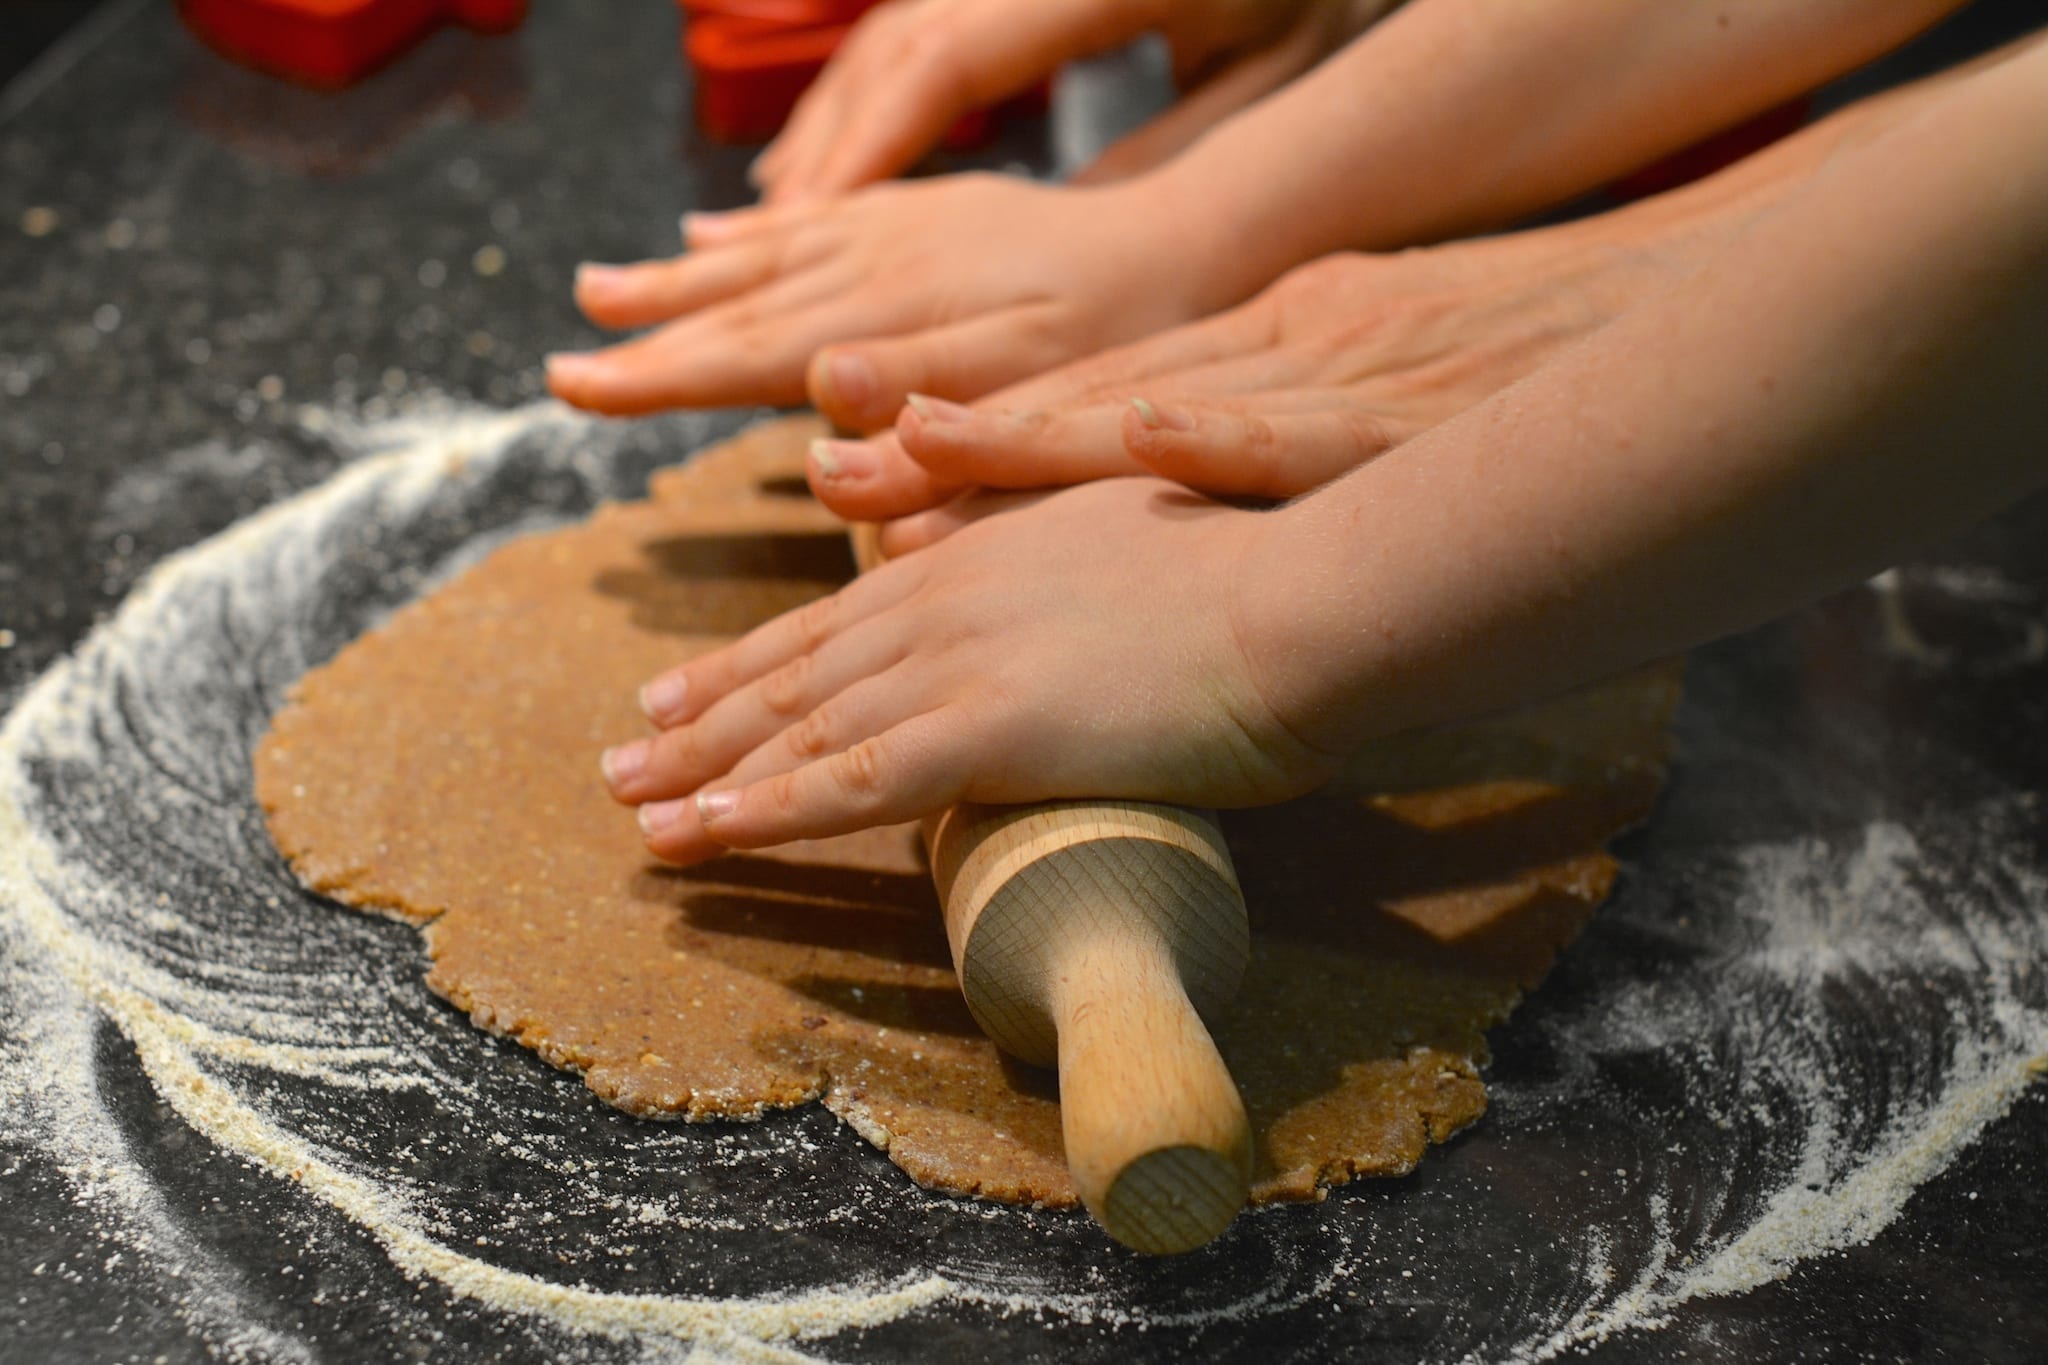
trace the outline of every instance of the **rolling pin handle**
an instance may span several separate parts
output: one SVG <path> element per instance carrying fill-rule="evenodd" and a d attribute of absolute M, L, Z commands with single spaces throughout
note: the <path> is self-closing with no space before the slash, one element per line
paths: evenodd
<path fill-rule="evenodd" d="M 1078 1194 L 1095 1219 L 1117 1240 L 1143 1253 L 1172 1254 L 1197 1248 L 1221 1234 L 1247 1200 L 1251 1162 L 1250 1127 L 1235 1083 L 1184 989 L 1170 949 L 1163 940 L 1120 936 L 1087 938 L 1066 946 L 1053 968 L 1049 1002 L 1057 1030 L 1063 1141 Z"/>

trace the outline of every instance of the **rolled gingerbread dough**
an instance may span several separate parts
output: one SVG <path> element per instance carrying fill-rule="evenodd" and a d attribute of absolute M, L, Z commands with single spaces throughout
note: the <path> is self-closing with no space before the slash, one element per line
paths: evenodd
<path fill-rule="evenodd" d="M 257 790 L 275 841 L 307 886 L 347 904 L 420 922 L 432 962 L 427 984 L 487 1029 L 516 1038 L 620 1108 L 644 1116 L 713 1119 L 819 1099 L 919 1182 L 944 1191 L 1052 1205 L 1073 1203 L 1051 1076 L 1004 1060 L 973 1025 L 953 978 L 935 898 L 912 831 L 905 826 L 676 870 L 646 857 L 631 813 L 609 800 L 596 765 L 601 749 L 645 731 L 634 691 L 649 675 L 830 589 L 852 572 L 842 528 L 796 490 L 810 424 L 775 422 L 656 478 L 651 501 L 605 507 L 584 524 L 512 542 L 304 677 L 256 753 Z M 1245 1098 L 1257 1145 L 1255 1199 L 1308 1199 L 1355 1175 L 1396 1175 L 1484 1110 L 1485 1034 L 1538 980 L 1607 893 L 1616 872 L 1605 843 L 1647 813 L 1659 787 L 1678 677 L 1669 667 L 1636 675 L 1544 710 L 1374 749 L 1331 793 L 1225 820 L 1251 915 L 1254 951 L 1242 992 L 1213 1028 Z"/>

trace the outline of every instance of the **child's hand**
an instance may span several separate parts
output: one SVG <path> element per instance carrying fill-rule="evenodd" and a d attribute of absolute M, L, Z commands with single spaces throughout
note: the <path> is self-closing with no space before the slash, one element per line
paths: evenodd
<path fill-rule="evenodd" d="M 1181 212 L 1152 181 L 1068 190 L 993 174 L 877 186 L 843 200 L 788 208 L 753 209 L 691 220 L 688 255 L 621 268 L 589 266 L 578 273 L 577 302 L 592 319 L 615 328 L 665 324 L 648 334 L 595 353 L 550 357 L 549 386 L 569 403 L 611 414 L 641 413 L 668 407 L 801 402 L 809 373 L 811 400 L 842 426 L 869 431 L 889 424 L 910 390 L 970 399 L 1076 357 L 1180 323 L 1236 301 L 1249 288 L 1228 282 L 1197 215 Z"/>
<path fill-rule="evenodd" d="M 1357 0 L 1038 0 L 892 0 L 865 14 L 797 105 L 786 128 L 766 149 L 751 172 L 767 203 L 781 204 L 834 195 L 903 171 L 934 146 L 959 116 L 1026 90 L 1068 61 L 1117 47 L 1150 30 L 1164 34 L 1184 87 L 1202 83 L 1195 114 L 1169 114 L 1147 145 L 1154 153 L 1148 160 L 1135 143 L 1118 157 L 1125 174 L 1155 160 L 1164 143 L 1178 144 L 1297 74 L 1387 7 L 1385 0 L 1362 7 Z"/>
<path fill-rule="evenodd" d="M 1262 551 L 1274 515 L 1229 509 L 1158 481 L 1130 479 L 1096 483 L 966 527 L 926 552 L 890 562 L 844 589 L 650 682 L 642 703 L 663 732 L 606 754 L 606 777 L 619 801 L 639 805 L 648 848 L 676 863 L 924 816 L 963 799 L 1007 802 L 1100 795 L 1236 806 L 1279 799 L 1312 788 L 1336 770 L 1331 757 L 1272 700 L 1257 651 L 1289 655 L 1288 670 L 1301 671 L 1300 652 L 1254 643 L 1272 639 L 1288 595 L 1263 579 L 1287 560 Z"/>
<path fill-rule="evenodd" d="M 829 442 L 812 462 L 811 483 L 818 496 L 849 519 L 883 520 L 922 511 L 968 487 L 1037 488 L 1150 472 L 1220 496 L 1290 497 L 1309 491 L 1506 386 L 1684 272 L 1694 252 L 1675 250 L 1673 240 L 1625 241 L 1573 228 L 1391 255 L 1341 254 L 1302 266 L 1235 310 L 1064 367 L 992 396 L 973 408 L 918 396 L 900 411 L 893 433 L 870 442 Z M 1683 239 L 1705 249 L 1706 235 L 1690 231 Z"/>

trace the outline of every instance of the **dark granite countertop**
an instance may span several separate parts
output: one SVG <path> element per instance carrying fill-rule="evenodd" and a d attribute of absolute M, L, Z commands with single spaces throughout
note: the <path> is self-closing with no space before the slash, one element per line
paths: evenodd
<path fill-rule="evenodd" d="M 759 1292 L 845 1278 L 870 1262 L 997 1284 L 1044 1269 L 1061 1283 L 1100 1287 L 1119 1317 L 953 1301 L 791 1349 L 834 1359 L 1435 1359 L 1555 1351 L 1612 1359 L 2039 1360 L 2048 1355 L 2048 1086 L 1994 1106 L 1985 1129 L 1883 1199 L 1890 1147 L 1857 1126 L 1963 1120 L 1972 1098 L 1941 1080 L 1984 1029 L 2036 1028 L 2048 1006 L 2047 964 L 1983 959 L 1985 932 L 2048 933 L 2048 839 L 2035 798 L 2048 783 L 2048 664 L 2031 643 L 2048 625 L 2048 500 L 2036 499 L 1870 588 L 1700 654 L 1681 724 L 1682 765 L 1656 823 L 1629 840 L 1623 889 L 1534 1000 L 1495 1036 L 1496 1111 L 1405 1180 L 1340 1191 L 1326 1204 L 1263 1214 L 1199 1259 L 1143 1264 L 1103 1248 L 1075 1218 L 1021 1214 L 1015 1227 L 933 1200 L 846 1239 L 810 1234 L 742 1253 L 678 1232 L 648 1258 L 654 1270 L 577 1265 L 571 1279 L 655 1293 Z M 447 30 L 358 89 L 337 96 L 297 90 L 230 66 L 188 37 L 168 5 L 110 5 L 0 93 L 0 708 L 12 707 L 165 557 L 334 474 L 354 453 L 306 421 L 306 408 L 374 417 L 432 396 L 503 409 L 538 397 L 541 354 L 596 339 L 567 297 L 574 263 L 665 251 L 683 209 L 741 203 L 746 152 L 705 145 L 691 129 L 671 5 L 553 2 L 507 39 Z M 161 1102 L 121 1032 L 100 1026 L 91 1079 L 111 1121 L 145 1163 L 176 1252 L 153 1259 L 113 1234 L 90 1172 L 35 1135 L 0 1122 L 0 1360 L 262 1359 L 662 1358 L 664 1345 L 548 1335 L 404 1274 L 333 1209 L 197 1137 Z M 1853 937 L 1859 869 L 1880 868 L 1880 896 L 1911 894 L 2003 984 L 1969 1009 L 1949 1002 L 1971 979 L 1830 975 L 1785 1008 L 1831 1010 L 1843 1086 L 1841 1148 L 1871 1160 L 1807 1171 L 1761 1118 L 1693 1108 L 1725 1081 L 1652 1047 L 1603 1053 L 1594 1077 L 1567 1052 L 1578 1023 L 1621 1000 L 1712 985 L 1755 927 L 1761 859 L 1811 851 L 1788 894 L 1841 899 L 1840 932 Z M 1586 1246 L 1599 1245 L 1623 1281 L 1719 1217 L 1734 1227 L 1803 1187 L 1851 1232 L 1758 1288 L 1673 1303 L 1662 1325 L 1600 1337 L 1596 1320 L 1569 1320 L 1538 1350 L 1525 1337 L 1586 1279 Z M 520 1049 L 481 1038 L 455 1018 L 448 1035 L 594 1161 L 632 1128 Z M 815 1113 L 770 1116 L 761 1131 L 816 1150 L 814 1180 L 890 1192 L 894 1170 Z M 685 429 L 656 422 L 619 436 L 616 467 L 557 506 L 624 490 Z M 1056 137 L 1032 124 L 979 158 L 1048 170 Z M 1896 69 L 1980 45 L 2025 5 L 1932 39 Z M 455 1148 L 438 1171 L 448 1189 L 499 1178 L 491 1155 Z M 1060 116 L 1059 137 L 1085 141 L 1147 96 Z M 28 1005 L 0 977 L 0 1045 L 21 1050 Z M 375 924 L 364 941 L 416 976 L 411 931 Z M 1189 1306 L 1271 1289 L 1275 1301 L 1211 1321 Z M 414 1119 L 367 1104 L 395 1146 Z M 691 1129 L 673 1141 L 707 1158 L 716 1137 Z M 1618 1182 L 1595 1193 L 1569 1177 L 1612 1169 Z M 1673 1209 L 1712 1186 L 1719 1214 Z M 1910 840 L 1910 851 L 1870 862 L 1878 838 Z M 160 1267 L 234 1291 L 199 1296 Z M 179 895 L 207 883 L 204 869 L 164 883 Z M 744 1171 L 706 1198 L 747 1198 Z"/>

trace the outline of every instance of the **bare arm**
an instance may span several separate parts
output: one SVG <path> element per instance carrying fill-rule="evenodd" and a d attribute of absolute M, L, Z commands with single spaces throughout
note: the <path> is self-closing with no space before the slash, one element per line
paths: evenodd
<path fill-rule="evenodd" d="M 976 523 L 651 684 L 646 697 L 660 733 L 606 757 L 613 794 L 637 806 L 651 851 L 681 861 L 920 816 L 957 799 L 1016 801 L 1080 794 L 1250 805 L 1309 789 L 1358 741 L 1528 700 L 1782 613 L 2048 480 L 2048 401 L 2048 43 L 1965 80 L 1882 135 L 1852 146 L 1690 278 L 1501 394 L 1280 512 L 1238 511 L 1154 480 L 1106 479 Z"/>
<path fill-rule="evenodd" d="M 1501 222 L 1584 191 L 1858 66 L 1932 25 L 1964 0 L 1725 0 L 1672 4 L 1615 0 L 1416 0 L 1283 92 L 1229 121 L 1159 173 L 1176 201 L 1212 221 L 1213 265 L 1242 281 L 1239 297 L 1300 262 L 1339 249 L 1403 246 Z"/>
<path fill-rule="evenodd" d="M 1286 550 L 1250 573 L 1269 589 L 1246 599 L 1245 618 L 1275 706 L 1330 746 L 1487 709 L 1569 685 L 1757 623 L 1842 585 L 2048 481 L 2048 43 L 1964 82 L 1881 137 L 1847 151 L 1692 278 L 1502 394 L 1282 513 Z M 1282 596 L 1310 607 L 1268 616 Z"/>
<path fill-rule="evenodd" d="M 550 357 L 549 384 L 566 401 L 612 413 L 809 397 L 841 426 L 871 432 L 892 422 L 910 391 L 968 401 L 1071 360 L 1238 304 L 1291 266 L 1341 247 L 1402 244 L 1561 198 L 1867 58 L 1962 2 L 1948 0 L 1417 0 L 1313 74 L 1217 131 L 1155 173 L 1114 184 L 1054 189 L 1006 177 L 953 177 L 873 187 L 844 198 L 691 218 L 688 254 L 675 260 L 579 271 L 577 300 L 593 321 L 658 330 L 595 353 Z"/>
<path fill-rule="evenodd" d="M 1392 253 L 1337 253 L 1296 268 L 1245 305 L 1064 366 L 986 397 L 970 409 L 919 396 L 897 416 L 894 431 L 870 441 L 827 443 L 812 460 L 813 491 L 849 520 L 894 520 L 884 539 L 894 554 L 931 542 L 981 507 L 949 502 L 967 487 L 1035 489 L 1100 478 L 1152 472 L 1219 496 L 1291 497 L 1306 493 L 1521 378 L 1707 261 L 1840 149 L 1880 135 L 1967 77 L 2039 42 L 2030 38 L 1958 68 L 1858 102 L 1707 178 L 1606 213 L 1541 228 Z"/>

